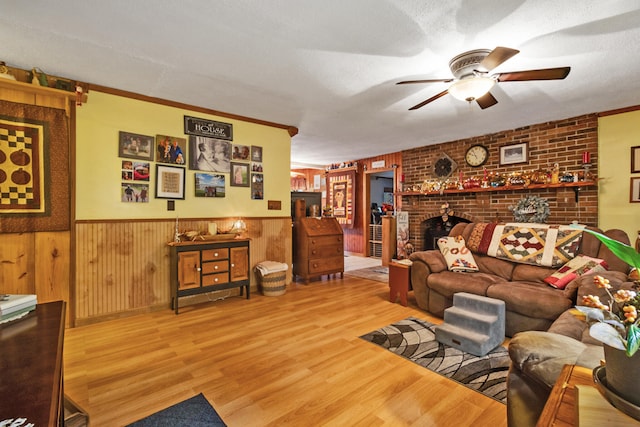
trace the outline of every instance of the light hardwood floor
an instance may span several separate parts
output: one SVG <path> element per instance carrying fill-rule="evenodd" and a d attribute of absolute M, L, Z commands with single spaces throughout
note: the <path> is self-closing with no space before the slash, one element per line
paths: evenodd
<path fill-rule="evenodd" d="M 202 392 L 229 426 L 483 426 L 506 426 L 506 406 L 436 374 L 359 338 L 363 334 L 410 316 L 440 322 L 417 307 L 411 294 L 409 307 L 388 302 L 388 284 L 347 276 L 343 280 L 335 278 L 313 281 L 308 285 L 292 283 L 284 295 L 270 298 L 254 292 L 249 300 L 239 297 L 185 307 L 177 316 L 170 309 L 66 330 L 64 353 L 65 393 L 90 413 L 91 427 L 122 426 Z"/>

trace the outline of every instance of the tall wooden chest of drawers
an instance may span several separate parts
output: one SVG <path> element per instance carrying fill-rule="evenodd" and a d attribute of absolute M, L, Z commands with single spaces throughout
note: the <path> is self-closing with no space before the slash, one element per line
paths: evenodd
<path fill-rule="evenodd" d="M 295 239 L 294 243 L 293 270 L 294 275 L 301 277 L 307 284 L 310 278 L 319 276 L 339 273 L 342 279 L 344 271 L 344 241 L 342 228 L 336 219 L 332 217 L 317 218 L 313 217 L 304 217 L 297 220 L 294 226 Z"/>

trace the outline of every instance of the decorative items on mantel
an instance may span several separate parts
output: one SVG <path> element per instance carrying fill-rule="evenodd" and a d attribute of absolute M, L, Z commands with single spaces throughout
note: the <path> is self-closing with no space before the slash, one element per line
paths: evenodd
<path fill-rule="evenodd" d="M 493 187 L 481 188 L 483 187 L 464 189 L 450 188 L 442 187 L 437 190 L 430 190 L 427 186 L 427 191 L 421 191 L 420 185 L 415 185 L 402 192 L 395 194 L 402 196 L 434 196 L 448 194 L 456 194 L 475 193 L 488 192 L 511 191 L 519 191 L 554 188 L 573 188 L 577 199 L 580 188 L 587 187 L 597 186 L 597 181 L 582 181 L 578 182 L 553 184 L 533 184 L 528 186 L 520 185 L 508 185 Z"/>
<path fill-rule="evenodd" d="M 518 171 L 507 174 L 497 171 L 489 171 L 485 168 L 482 175 L 465 178 L 461 171 L 456 178 L 438 179 L 425 179 L 422 183 L 405 185 L 401 194 L 410 193 L 420 193 L 424 194 L 435 193 L 442 194 L 446 191 L 458 191 L 471 190 L 475 192 L 481 190 L 506 188 L 504 189 L 533 188 L 548 188 L 552 186 L 581 183 L 585 185 L 595 185 L 597 179 L 586 167 L 591 165 L 584 163 L 585 169 L 574 173 L 567 171 L 561 174 L 557 162 L 551 168 L 526 171 Z M 586 151 L 585 155 L 590 159 L 590 154 Z"/>

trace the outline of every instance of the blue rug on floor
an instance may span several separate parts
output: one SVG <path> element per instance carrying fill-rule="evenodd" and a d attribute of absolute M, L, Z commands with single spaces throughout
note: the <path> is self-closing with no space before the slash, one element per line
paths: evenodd
<path fill-rule="evenodd" d="M 226 426 L 215 410 L 209 403 L 202 393 L 198 395 L 160 411 L 140 420 L 128 425 L 127 427 L 198 427 L 221 426 Z"/>

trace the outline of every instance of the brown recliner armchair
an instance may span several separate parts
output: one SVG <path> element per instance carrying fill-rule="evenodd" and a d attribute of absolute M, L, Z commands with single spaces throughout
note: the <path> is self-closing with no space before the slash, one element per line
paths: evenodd
<path fill-rule="evenodd" d="M 522 427 L 535 426 L 559 374 L 566 363 L 594 369 L 604 357 L 602 344 L 590 336 L 587 323 L 572 314 L 572 310 L 566 310 L 551 326 L 548 331 L 527 331 L 516 334 L 509 343 L 510 368 L 507 379 L 507 418 L 509 427 Z M 602 299 L 606 295 L 604 291 L 595 287 L 592 274 L 578 278 L 578 304 L 585 295 L 599 295 Z M 609 279 L 614 289 L 631 289 L 634 285 L 623 273 L 613 271 L 600 274 Z"/>

